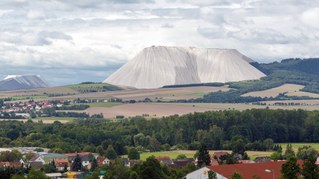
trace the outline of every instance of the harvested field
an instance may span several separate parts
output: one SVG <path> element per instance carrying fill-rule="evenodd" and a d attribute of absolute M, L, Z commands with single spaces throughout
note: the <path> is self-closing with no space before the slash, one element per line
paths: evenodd
<path fill-rule="evenodd" d="M 291 84 L 285 84 L 278 87 L 266 90 L 260 91 L 251 92 L 241 95 L 243 96 L 262 97 L 262 98 L 267 97 L 275 97 L 279 95 L 280 93 L 283 94 L 283 93 L 288 96 L 306 96 L 310 97 L 319 98 L 319 94 L 312 93 L 300 91 L 300 90 L 304 88 L 306 86 L 301 85 Z"/>
<path fill-rule="evenodd" d="M 319 110 L 319 105 L 309 105 L 293 106 L 261 105 L 246 104 L 240 103 L 236 104 L 228 103 L 136 103 L 134 104 L 126 104 L 110 107 L 92 107 L 84 111 L 90 114 L 98 114 L 102 113 L 106 118 L 114 118 L 118 115 L 122 115 L 126 117 L 140 116 L 153 117 L 161 117 L 165 116 L 176 115 L 174 114 L 180 115 L 197 112 L 213 111 L 226 110 L 240 110 L 240 111 L 248 109 L 264 109 L 268 107 L 270 109 L 282 109 L 293 110 L 297 109 L 312 110 Z"/>
<path fill-rule="evenodd" d="M 65 96 L 62 98 L 120 98 L 124 100 L 143 100 L 146 98 L 148 98 L 155 101 L 158 100 L 165 101 L 183 99 L 189 99 L 202 97 L 204 95 L 211 92 L 223 91 L 227 91 L 229 90 L 228 86 L 216 87 L 204 86 L 200 86 L 198 87 L 192 87 L 170 88 L 148 89 L 130 89 L 119 91 L 100 92 L 94 93 L 88 93 L 69 96 Z M 58 97 L 56 98 L 60 98 L 62 97 Z"/>
<path fill-rule="evenodd" d="M 32 97 L 36 98 L 38 96 L 43 96 L 47 98 L 49 94 L 54 95 L 69 95 L 78 94 L 78 92 L 70 88 L 65 87 L 61 86 L 62 87 L 56 87 L 42 88 L 27 90 L 8 91 L 6 91 L 0 92 L 0 98 L 17 97 L 24 98 L 28 97 Z"/>
<path fill-rule="evenodd" d="M 197 112 L 202 112 L 214 110 L 214 111 L 235 109 L 240 110 L 248 109 L 253 107 L 258 108 L 265 108 L 265 106 L 255 106 L 247 104 L 227 104 L 211 103 L 207 104 L 201 103 L 193 103 L 195 104 L 189 103 L 137 103 L 133 104 L 123 104 L 123 105 L 106 108 L 102 107 L 92 107 L 84 111 L 90 114 L 98 114 L 102 113 L 106 118 L 114 118 L 118 115 L 123 115 L 126 117 L 140 116 L 159 117 L 174 115 L 180 115 Z"/>

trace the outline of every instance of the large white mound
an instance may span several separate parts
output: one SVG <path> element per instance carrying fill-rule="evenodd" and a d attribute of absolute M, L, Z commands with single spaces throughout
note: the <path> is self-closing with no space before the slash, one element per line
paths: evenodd
<path fill-rule="evenodd" d="M 42 79 L 37 75 L 9 75 L 1 81 L 0 82 L 0 91 L 16 90 L 25 89 L 39 88 L 48 87 L 49 85 Z"/>
<path fill-rule="evenodd" d="M 224 83 L 227 82 L 248 80 L 259 79 L 265 75 L 249 63 L 255 62 L 254 61 L 233 49 L 215 49 L 193 48 L 154 46 L 152 47 L 146 48 L 135 57 L 106 79 L 104 82 L 115 85 L 139 88 L 158 88 L 166 85 L 189 84 L 199 83 L 220 82 Z"/>

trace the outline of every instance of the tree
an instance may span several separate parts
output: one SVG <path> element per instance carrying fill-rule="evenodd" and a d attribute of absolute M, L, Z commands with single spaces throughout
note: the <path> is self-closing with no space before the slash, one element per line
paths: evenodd
<path fill-rule="evenodd" d="M 129 168 L 125 166 L 124 165 L 122 159 L 118 158 L 107 167 L 106 178 L 116 178 L 120 179 L 122 178 L 124 179 L 129 178 Z"/>
<path fill-rule="evenodd" d="M 291 157 L 286 161 L 287 162 L 283 164 L 281 170 L 283 179 L 297 179 L 297 174 L 299 173 L 300 169 L 299 165 L 297 163 L 297 159 L 295 157 Z"/>
<path fill-rule="evenodd" d="M 50 178 L 46 176 L 45 173 L 44 173 L 39 170 L 31 169 L 29 172 L 28 177 L 26 178 L 31 179 L 47 179 Z"/>
<path fill-rule="evenodd" d="M 297 155 L 297 159 L 305 160 L 311 158 L 317 158 L 318 156 L 318 151 L 313 148 L 310 146 L 301 146 L 303 147 L 299 147 L 298 150 L 296 157 Z"/>
<path fill-rule="evenodd" d="M 48 164 L 45 164 L 43 170 L 45 173 L 53 173 L 57 171 L 57 169 L 55 165 L 55 161 L 54 160 L 52 161 Z"/>
<path fill-rule="evenodd" d="M 10 179 L 24 179 L 26 178 L 21 175 L 20 175 L 15 174 L 11 176 Z"/>
<path fill-rule="evenodd" d="M 309 179 L 307 178 L 312 179 L 319 178 L 319 168 L 317 164 L 316 166 L 316 158 L 312 157 L 309 158 L 304 161 L 304 162 L 301 173 L 304 177 L 304 178 Z"/>
<path fill-rule="evenodd" d="M 205 144 L 201 144 L 199 151 L 198 150 L 197 166 L 200 167 L 204 165 L 209 166 L 211 162 L 209 153 Z"/>
<path fill-rule="evenodd" d="M 231 179 L 243 179 L 243 178 L 240 173 L 235 172 L 231 177 Z"/>
<path fill-rule="evenodd" d="M 167 178 L 167 177 L 163 171 L 163 169 L 160 164 L 158 160 L 156 160 L 154 156 L 150 156 L 152 157 L 147 158 L 145 162 L 144 161 L 140 168 L 140 175 L 142 179 L 150 179 L 150 178 L 154 179 L 158 179 Z"/>
<path fill-rule="evenodd" d="M 210 170 L 209 172 L 208 170 L 208 179 L 217 179 L 217 177 L 216 173 Z"/>
<path fill-rule="evenodd" d="M 291 144 L 287 144 L 287 145 L 284 155 L 285 158 L 288 159 L 292 157 L 295 157 L 295 153 L 293 149 Z"/>
<path fill-rule="evenodd" d="M 131 160 L 139 160 L 140 158 L 140 154 L 136 148 L 132 147 L 131 149 L 130 147 L 128 154 L 128 158 Z"/>
<path fill-rule="evenodd" d="M 22 153 L 17 150 L 12 150 L 11 153 L 13 154 L 18 158 L 16 159 L 21 159 L 23 155 L 22 154 Z"/>
<path fill-rule="evenodd" d="M 151 137 L 149 141 L 149 149 L 152 151 L 159 151 L 161 148 L 161 146 L 159 142 L 155 137 Z"/>
<path fill-rule="evenodd" d="M 180 154 L 175 158 L 178 159 L 186 159 L 188 157 L 184 154 Z"/>
<path fill-rule="evenodd" d="M 96 152 L 101 156 L 105 155 L 104 154 L 104 150 L 102 146 L 98 146 L 96 149 Z"/>
<path fill-rule="evenodd" d="M 109 145 L 105 153 L 106 157 L 111 160 L 113 160 L 117 158 L 117 154 L 112 145 Z"/>
<path fill-rule="evenodd" d="M 129 179 L 139 179 L 139 177 L 137 173 L 138 172 L 132 171 L 129 176 Z"/>
<path fill-rule="evenodd" d="M 96 158 L 94 158 L 92 162 L 91 169 L 89 170 L 93 171 L 98 167 L 98 163 Z"/>
<path fill-rule="evenodd" d="M 68 166 L 69 165 L 65 164 L 63 170 L 63 172 L 67 172 L 68 170 Z"/>
<path fill-rule="evenodd" d="M 72 164 L 71 170 L 74 171 L 82 171 L 82 160 L 79 154 L 77 154 L 74 159 L 73 163 Z"/>

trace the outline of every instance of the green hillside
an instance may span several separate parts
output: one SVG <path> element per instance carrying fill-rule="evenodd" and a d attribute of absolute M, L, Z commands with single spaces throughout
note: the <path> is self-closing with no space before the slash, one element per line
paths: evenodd
<path fill-rule="evenodd" d="M 248 81 L 229 83 L 229 87 L 234 89 L 226 92 L 217 92 L 208 94 L 201 98 L 196 99 L 190 101 L 195 102 L 233 102 L 237 103 L 242 102 L 253 102 L 269 100 L 283 100 L 292 99 L 296 100 L 301 99 L 311 99 L 308 97 L 286 96 L 285 94 L 281 94 L 274 98 L 248 97 L 243 97 L 240 95 L 250 92 L 255 91 L 259 91 L 269 89 L 280 86 L 286 83 L 304 85 L 305 87 L 302 91 L 315 93 L 319 93 L 319 59 L 287 59 L 280 62 L 276 62 L 267 64 L 263 64 L 253 63 L 252 65 L 259 69 L 261 71 L 268 75 L 267 76 L 258 80 Z"/>

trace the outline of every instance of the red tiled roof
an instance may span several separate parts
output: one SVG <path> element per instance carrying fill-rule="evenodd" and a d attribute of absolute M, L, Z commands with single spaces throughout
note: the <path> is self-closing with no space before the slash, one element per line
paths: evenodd
<path fill-rule="evenodd" d="M 243 178 L 253 178 L 255 175 L 260 177 L 260 179 L 266 179 L 273 178 L 273 174 L 275 178 L 279 178 L 281 175 L 281 166 L 286 162 L 284 161 L 279 161 L 277 162 L 256 163 L 254 164 L 242 164 L 224 165 L 212 166 L 208 166 L 209 169 L 227 178 L 230 178 L 234 172 L 240 173 Z M 299 160 L 298 163 L 300 167 L 302 167 L 303 161 Z M 273 172 L 267 172 L 264 170 L 270 170 Z"/>
<path fill-rule="evenodd" d="M 69 165 L 67 164 L 69 163 L 67 159 L 58 159 L 54 160 L 56 166 L 59 167 L 64 167 L 65 165 Z"/>
<path fill-rule="evenodd" d="M 163 160 L 170 160 L 170 157 L 166 156 L 159 156 L 155 158 L 160 161 Z"/>
<path fill-rule="evenodd" d="M 22 166 L 20 162 L 0 162 L 0 166 L 3 167 L 21 167 Z"/>
<path fill-rule="evenodd" d="M 228 152 L 214 152 L 213 156 L 217 158 L 219 161 L 219 159 L 221 156 L 229 154 Z"/>
<path fill-rule="evenodd" d="M 83 152 L 79 153 L 71 153 L 65 154 L 70 157 L 75 157 L 77 154 L 81 156 L 87 156 L 91 153 L 89 152 Z"/>
<path fill-rule="evenodd" d="M 98 165 L 101 166 L 103 165 L 104 160 L 108 159 L 105 157 L 100 157 L 98 160 Z"/>

